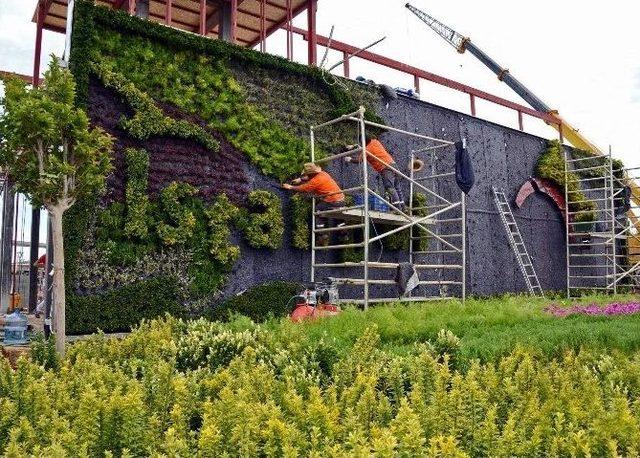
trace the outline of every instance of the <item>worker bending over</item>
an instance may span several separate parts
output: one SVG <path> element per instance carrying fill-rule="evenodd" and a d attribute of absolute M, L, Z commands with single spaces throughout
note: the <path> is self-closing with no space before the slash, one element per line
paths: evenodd
<path fill-rule="evenodd" d="M 339 186 L 329 173 L 323 171 L 321 167 L 313 163 L 306 163 L 303 167 L 302 176 L 292 181 L 292 184 L 282 184 L 282 188 L 295 191 L 309 193 L 320 199 L 316 206 L 316 211 L 322 211 L 345 207 L 345 198 L 344 194 Z M 333 218 L 325 218 L 329 227 L 335 226 Z M 320 218 L 316 226 L 320 228 L 325 226 L 324 219 Z"/>
<path fill-rule="evenodd" d="M 365 137 L 366 141 L 367 161 L 380 176 L 385 190 L 389 196 L 392 204 L 402 211 L 405 211 L 406 206 L 398 176 L 389 166 L 395 166 L 395 161 L 391 155 L 377 138 L 369 134 Z M 353 157 L 349 156 L 345 157 L 345 161 L 349 163 L 362 163 L 362 152 L 357 156 Z M 358 145 L 349 145 L 347 149 L 355 149 Z"/>

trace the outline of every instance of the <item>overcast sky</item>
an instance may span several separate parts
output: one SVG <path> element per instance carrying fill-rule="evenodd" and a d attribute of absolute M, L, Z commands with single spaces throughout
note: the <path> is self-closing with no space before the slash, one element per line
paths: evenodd
<path fill-rule="evenodd" d="M 640 166 L 640 142 L 637 137 L 640 126 L 640 42 L 637 32 L 640 4 L 637 0 L 617 0 L 613 2 L 540 0 L 527 2 L 500 0 L 454 0 L 442 1 L 412 0 L 414 5 L 426 11 L 466 36 L 512 73 L 551 107 L 559 110 L 562 116 L 603 149 L 613 144 L 614 153 L 629 165 Z M 509 99 L 523 103 L 515 94 L 469 54 L 459 55 L 404 7 L 405 0 L 319 0 L 318 32 L 328 36 L 331 25 L 336 25 L 335 38 L 356 45 L 365 45 L 383 36 L 388 38 L 373 51 Z M 35 27 L 30 20 L 37 0 L 0 0 L 0 69 L 30 74 L 32 67 Z M 363 75 L 394 86 L 411 87 L 413 78 L 361 61 L 351 63 L 352 77 Z M 469 112 L 468 96 L 422 81 L 422 98 L 452 108 Z M 514 127 L 518 124 L 516 115 L 508 110 L 477 101 L 478 115 Z M 43 55 L 63 53 L 64 37 L 45 31 Z M 525 117 L 526 131 L 550 137 L 554 132 L 537 120 Z M 284 49 L 283 34 L 276 34 L 267 42 L 268 51 L 279 53 Z M 296 39 L 296 60 L 304 61 L 306 57 L 304 43 Z M 296 19 L 296 25 L 306 28 L 306 21 L 304 14 Z M 337 62 L 341 57 L 331 53 L 329 63 Z"/>

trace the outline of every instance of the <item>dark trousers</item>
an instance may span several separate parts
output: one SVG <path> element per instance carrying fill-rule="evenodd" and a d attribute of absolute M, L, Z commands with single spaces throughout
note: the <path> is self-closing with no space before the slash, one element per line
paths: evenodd
<path fill-rule="evenodd" d="M 322 211 L 345 207 L 346 205 L 345 201 L 331 202 L 317 201 L 316 206 L 316 211 Z M 332 213 L 327 216 L 318 216 L 316 219 L 316 228 L 331 227 L 336 227 L 336 219 L 332 217 Z M 331 244 L 336 244 L 341 241 L 341 238 L 337 236 L 340 231 L 331 231 L 331 232 L 319 235 L 319 240 L 320 244 L 325 244 L 331 240 Z"/>
<path fill-rule="evenodd" d="M 382 179 L 383 186 L 385 190 L 389 196 L 391 203 L 398 208 L 403 209 L 405 205 L 404 202 L 404 198 L 399 179 L 398 175 L 388 167 L 379 172 Z"/>

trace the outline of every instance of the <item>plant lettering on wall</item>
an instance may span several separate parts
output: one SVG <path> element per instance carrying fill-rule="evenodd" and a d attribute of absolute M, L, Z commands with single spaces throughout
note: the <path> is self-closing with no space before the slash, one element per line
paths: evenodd
<path fill-rule="evenodd" d="M 190 260 L 189 272 L 190 280 L 188 287 L 191 293 L 198 295 L 215 293 L 222 283 L 224 276 L 240 256 L 240 247 L 231 244 L 232 227 L 237 228 L 252 248 L 277 249 L 283 243 L 284 223 L 279 197 L 269 191 L 259 190 L 249 193 L 246 208 L 237 207 L 223 194 L 218 195 L 210 206 L 198 197 L 198 188 L 183 182 L 173 182 L 163 189 L 157 201 L 150 201 L 147 192 L 149 157 L 145 150 L 128 149 L 125 154 L 127 178 L 125 203 L 113 202 L 100 213 L 96 230 L 97 245 L 111 265 L 125 270 L 136 265 L 139 258 L 157 251 L 176 250 L 184 252 L 184 257 Z"/>

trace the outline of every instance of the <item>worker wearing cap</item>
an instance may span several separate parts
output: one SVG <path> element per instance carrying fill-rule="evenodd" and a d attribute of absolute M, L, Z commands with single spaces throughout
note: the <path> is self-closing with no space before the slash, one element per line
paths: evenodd
<path fill-rule="evenodd" d="M 285 189 L 309 193 L 321 199 L 315 208 L 320 211 L 343 207 L 345 206 L 345 197 L 341 189 L 334 179 L 318 165 L 313 163 L 306 163 L 303 167 L 302 176 L 292 181 L 292 184 L 284 184 L 281 186 Z"/>
<path fill-rule="evenodd" d="M 366 135 L 366 141 L 367 161 L 371 166 L 381 177 L 384 189 L 388 194 L 393 205 L 402 211 L 406 208 L 400 183 L 398 176 L 389 166 L 395 166 L 395 162 L 392 156 L 378 139 L 371 135 Z M 345 161 L 349 163 L 358 163 L 362 162 L 362 153 L 355 157 L 345 156 Z M 347 149 L 355 149 L 358 145 L 349 145 Z"/>
<path fill-rule="evenodd" d="M 339 186 L 329 173 L 323 171 L 321 167 L 313 163 L 306 163 L 303 167 L 302 176 L 292 181 L 292 184 L 282 184 L 282 188 L 295 191 L 309 193 L 313 195 L 319 199 L 316 205 L 316 211 L 322 211 L 345 207 L 345 198 L 344 194 Z M 316 225 L 319 229 L 325 226 L 324 219 L 319 217 Z M 326 223 L 330 228 L 335 226 L 333 218 L 326 218 Z"/>

